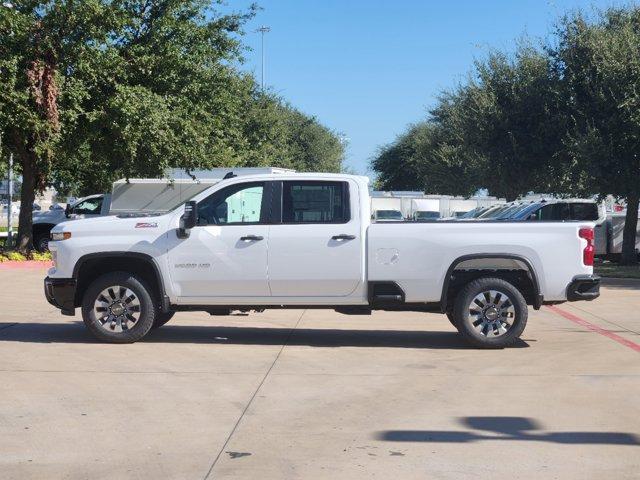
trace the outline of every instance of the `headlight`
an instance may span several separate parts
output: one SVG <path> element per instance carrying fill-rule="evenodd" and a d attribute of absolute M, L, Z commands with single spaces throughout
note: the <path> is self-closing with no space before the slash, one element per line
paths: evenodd
<path fill-rule="evenodd" d="M 71 232 L 55 232 L 51 233 L 51 240 L 54 241 L 60 241 L 65 240 L 71 238 Z"/>

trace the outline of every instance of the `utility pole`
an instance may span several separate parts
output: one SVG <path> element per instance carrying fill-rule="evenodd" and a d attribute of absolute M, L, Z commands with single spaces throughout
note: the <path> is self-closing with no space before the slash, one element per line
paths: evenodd
<path fill-rule="evenodd" d="M 261 39 L 262 57 L 261 80 L 261 89 L 264 94 L 265 82 L 265 50 L 264 46 L 265 34 L 266 33 L 270 32 L 270 27 L 264 25 L 255 31 L 261 33 Z"/>

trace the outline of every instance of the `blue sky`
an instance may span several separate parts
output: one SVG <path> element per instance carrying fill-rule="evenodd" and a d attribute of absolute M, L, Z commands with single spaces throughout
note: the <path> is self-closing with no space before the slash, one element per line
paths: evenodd
<path fill-rule="evenodd" d="M 261 25 L 268 25 L 272 31 L 266 35 L 266 85 L 303 112 L 316 116 L 323 123 L 348 138 L 347 165 L 358 173 L 368 174 L 368 163 L 379 147 L 391 141 L 411 123 L 423 119 L 439 93 L 464 78 L 471 68 L 474 58 L 482 57 L 490 48 L 511 49 L 518 38 L 525 34 L 535 38 L 545 38 L 552 30 L 554 21 L 565 12 L 580 7 L 588 10 L 629 2 L 563 0 L 469 0 L 465 1 L 397 0 L 393 1 L 359 0 L 258 0 L 263 9 L 247 27 L 244 41 L 252 50 L 246 53 L 246 63 L 242 68 L 254 72 L 259 80 L 261 59 L 260 34 L 253 31 Z M 230 1 L 226 9 L 244 9 L 251 1 Z"/>

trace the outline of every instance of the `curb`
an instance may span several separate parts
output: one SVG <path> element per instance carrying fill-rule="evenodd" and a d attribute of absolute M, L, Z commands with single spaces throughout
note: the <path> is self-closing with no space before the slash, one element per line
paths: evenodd
<path fill-rule="evenodd" d="M 51 261 L 25 260 L 27 261 L 10 261 L 0 262 L 0 271 L 5 270 L 30 270 L 47 269 L 53 267 L 53 262 Z"/>

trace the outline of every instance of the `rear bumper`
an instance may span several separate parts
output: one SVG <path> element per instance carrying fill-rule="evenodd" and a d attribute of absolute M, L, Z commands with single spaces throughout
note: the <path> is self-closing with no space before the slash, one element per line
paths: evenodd
<path fill-rule="evenodd" d="M 76 279 L 72 278 L 54 278 L 46 277 L 44 280 L 44 290 L 47 301 L 52 305 L 60 309 L 62 314 L 67 315 L 75 315 L 75 301 Z"/>
<path fill-rule="evenodd" d="M 600 296 L 600 278 L 596 275 L 580 275 L 573 278 L 572 282 L 567 287 L 567 301 L 578 301 L 582 300 L 587 301 L 593 300 Z"/>

